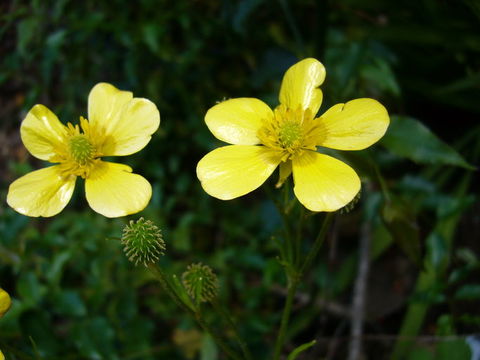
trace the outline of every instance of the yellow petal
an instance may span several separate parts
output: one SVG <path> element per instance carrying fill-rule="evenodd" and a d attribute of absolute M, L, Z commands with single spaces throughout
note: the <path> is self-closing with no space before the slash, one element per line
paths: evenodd
<path fill-rule="evenodd" d="M 209 129 L 214 135 L 218 139 L 231 144 L 244 145 L 253 145 L 261 143 L 256 135 L 262 124 L 264 119 L 273 117 L 273 112 L 265 103 L 260 100 L 253 98 L 237 98 L 224 101 L 210 108 L 205 117 L 205 121 Z"/>
<path fill-rule="evenodd" d="M 346 164 L 329 156 L 311 151 L 305 151 L 302 155 L 293 159 L 293 174 L 295 185 L 294 192 L 299 201 L 308 209 L 314 211 L 335 211 L 349 203 L 355 196 L 360 189 L 360 179 L 354 170 Z"/>
<path fill-rule="evenodd" d="M 278 152 L 263 146 L 241 145 L 230 145 L 213 150 L 201 159 L 197 166 L 197 176 L 201 182 L 203 189 L 211 196 L 224 200 L 229 200 L 246 194 L 258 188 L 272 173 L 281 161 L 282 154 Z"/>
<path fill-rule="evenodd" d="M 120 156 L 129 155 L 138 151 L 145 147 L 150 140 L 153 133 L 158 129 L 160 122 L 160 115 L 156 105 L 147 99 L 141 98 L 132 98 L 132 92 L 120 91 L 112 85 L 104 83 L 100 83 L 95 86 L 90 93 L 89 98 L 89 110 L 90 124 L 95 134 L 103 139 L 99 145 L 99 151 L 106 156 Z"/>
<path fill-rule="evenodd" d="M 142 210 L 147 206 L 152 194 L 151 184 L 140 175 L 131 173 L 132 169 L 126 165 L 115 163 L 100 161 L 91 171 L 89 177 L 85 180 L 86 198 L 91 208 L 97 212 L 107 217 L 118 217 L 136 213 Z"/>
<path fill-rule="evenodd" d="M 11 305 L 11 299 L 9 295 L 6 291 L 1 288 L 0 289 L 0 318 L 8 311 Z"/>
<path fill-rule="evenodd" d="M 33 107 L 28 113 L 21 125 L 21 137 L 25 146 L 32 155 L 43 160 L 48 160 L 57 153 L 57 149 L 64 147 L 64 141 L 66 134 L 66 128 L 58 119 L 56 115 L 45 106 L 38 104 Z"/>
<path fill-rule="evenodd" d="M 317 121 L 321 122 L 322 130 L 322 136 L 317 145 L 341 150 L 360 150 L 368 147 L 378 141 L 385 133 L 389 124 L 389 117 L 387 111 L 384 106 L 374 99 L 365 98 L 361 98 L 342 104 L 335 105 L 325 112 Z"/>
<path fill-rule="evenodd" d="M 323 96 L 322 92 L 318 87 L 323 83 L 326 74 L 324 66 L 318 60 L 311 58 L 307 58 L 290 67 L 285 74 L 281 86 L 279 99 L 281 103 L 293 110 L 299 108 L 305 109 L 309 108 L 315 116 L 320 107 Z"/>
<path fill-rule="evenodd" d="M 5 360 L 5 358 L 1 350 L 0 351 L 0 360 Z"/>
<path fill-rule="evenodd" d="M 56 165 L 31 172 L 16 180 L 10 185 L 7 197 L 7 203 L 14 209 L 21 214 L 33 217 L 51 217 L 61 212 L 68 203 L 74 191 L 76 177 L 72 176 L 64 177 L 60 171 L 60 167 Z"/>
<path fill-rule="evenodd" d="M 112 120 L 118 117 L 124 105 L 128 103 L 133 98 L 133 94 L 128 91 L 122 91 L 110 84 L 106 83 L 99 83 L 93 87 L 89 94 L 88 101 L 88 118 L 91 126 L 103 128 L 107 128 Z"/>

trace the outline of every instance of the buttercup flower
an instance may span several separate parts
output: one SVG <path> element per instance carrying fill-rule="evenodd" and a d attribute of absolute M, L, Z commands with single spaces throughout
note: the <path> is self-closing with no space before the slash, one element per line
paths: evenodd
<path fill-rule="evenodd" d="M 360 150 L 369 147 L 383 136 L 389 124 L 389 117 L 385 108 L 375 100 L 367 98 L 358 99 L 335 105 L 319 117 L 315 117 L 320 107 L 323 95 L 319 87 L 325 79 L 325 68 L 317 59 L 309 58 L 297 63 L 288 69 L 283 78 L 279 96 L 280 104 L 273 111 L 263 102 L 254 98 L 237 98 L 222 102 L 210 108 L 205 117 L 206 124 L 215 137 L 232 145 L 217 148 L 202 158 L 197 167 L 197 175 L 205 191 L 212 196 L 224 200 L 232 199 L 246 194 L 261 186 L 280 164 L 279 187 L 293 173 L 295 195 L 304 206 L 313 211 L 334 211 L 348 204 L 360 190 L 360 179 L 354 170 L 346 164 L 330 156 L 317 152 L 317 146 L 341 150 Z"/>
<path fill-rule="evenodd" d="M 0 289 L 0 318 L 8 311 L 11 305 L 11 299 L 9 295 L 6 291 L 1 288 Z M 5 359 L 3 354 L 1 350 L 0 351 L 0 360 L 4 360 Z"/>
<path fill-rule="evenodd" d="M 151 101 L 143 98 L 133 98 L 132 92 L 122 91 L 107 83 L 99 83 L 91 90 L 88 100 L 88 111 L 89 121 L 80 116 L 80 126 L 69 123 L 65 126 L 60 122 L 55 114 L 43 105 L 35 105 L 29 112 L 21 125 L 21 138 L 28 151 L 37 158 L 48 161 L 56 165 L 32 172 L 16 180 L 10 185 L 6 202 L 19 213 L 34 217 L 42 216 L 47 217 L 53 216 L 62 211 L 71 198 L 78 175 L 85 179 L 86 198 L 91 208 L 106 217 L 118 217 L 138 212 L 146 207 L 151 197 L 151 187 L 148 181 L 140 175 L 132 173 L 132 169 L 126 165 L 101 160 L 101 156 L 126 156 L 139 151 L 146 146 L 154 132 L 158 129 L 160 121 L 159 111 Z"/>

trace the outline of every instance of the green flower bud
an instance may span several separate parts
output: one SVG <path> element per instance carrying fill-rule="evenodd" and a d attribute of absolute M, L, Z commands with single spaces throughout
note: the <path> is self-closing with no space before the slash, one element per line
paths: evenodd
<path fill-rule="evenodd" d="M 136 223 L 132 219 L 129 224 L 124 227 L 121 242 L 124 246 L 124 251 L 129 260 L 137 265 L 138 263 L 142 263 L 146 266 L 157 262 L 160 256 L 165 254 L 166 246 L 162 237 L 161 230 L 149 220 L 145 220 L 142 216 Z"/>
<path fill-rule="evenodd" d="M 192 264 L 188 266 L 186 271 L 182 274 L 182 282 L 185 288 L 192 299 L 197 302 L 205 302 L 212 301 L 217 295 L 219 286 L 217 277 L 209 266 L 199 263 L 197 264 Z"/>

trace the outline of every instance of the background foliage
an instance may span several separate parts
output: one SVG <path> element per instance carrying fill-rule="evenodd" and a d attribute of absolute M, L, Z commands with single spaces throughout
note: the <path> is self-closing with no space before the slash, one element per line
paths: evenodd
<path fill-rule="evenodd" d="M 297 60 L 311 55 L 321 60 L 327 68 L 323 110 L 336 103 L 360 97 L 373 97 L 383 102 L 393 117 L 387 136 L 373 148 L 359 153 L 337 154 L 359 171 L 364 183 L 361 199 L 352 212 L 336 216 L 334 229 L 296 307 L 288 338 L 291 348 L 317 337 L 319 344 L 304 354 L 304 359 L 344 359 L 351 314 L 349 310 L 358 259 L 359 230 L 366 227 L 372 242 L 366 329 L 365 355 L 370 358 L 412 359 L 469 359 L 470 349 L 459 335 L 475 333 L 480 325 L 479 240 L 479 209 L 474 178 L 480 150 L 478 117 L 480 113 L 480 4 L 477 0 L 388 2 L 376 0 L 319 1 L 257 0 L 133 1 L 13 0 L 0 3 L 0 192 L 3 204 L 0 209 L 0 286 L 12 295 L 15 305 L 0 322 L 0 347 L 9 359 L 222 359 L 216 346 L 169 300 L 143 268 L 127 263 L 117 239 L 127 219 L 108 220 L 88 209 L 80 185 L 73 200 L 62 214 L 52 219 L 30 219 L 16 213 L 4 203 L 9 183 L 42 164 L 28 155 L 19 138 L 19 125 L 29 108 L 39 102 L 49 107 L 66 123 L 86 114 L 87 93 L 97 82 L 106 81 L 154 101 L 161 111 L 161 128 L 146 149 L 124 160 L 153 183 L 154 193 L 150 206 L 139 215 L 155 221 L 163 230 L 169 253 L 161 264 L 170 273 L 180 274 L 190 262 L 205 262 L 214 268 L 221 280 L 221 297 L 241 324 L 241 329 L 256 355 L 263 357 L 274 338 L 284 298 L 284 280 L 272 237 L 278 237 L 279 216 L 265 192 L 260 190 L 234 201 L 222 202 L 205 195 L 194 174 L 197 161 L 208 151 L 219 145 L 203 123 L 203 115 L 218 100 L 243 96 L 258 97 L 275 106 L 282 75 Z M 319 219 L 313 216 L 306 230 L 306 247 L 318 229 Z M 425 336 L 447 336 L 444 340 L 425 341 Z M 223 319 L 211 318 L 221 328 Z M 395 341 L 395 335 L 405 336 L 403 341 Z"/>

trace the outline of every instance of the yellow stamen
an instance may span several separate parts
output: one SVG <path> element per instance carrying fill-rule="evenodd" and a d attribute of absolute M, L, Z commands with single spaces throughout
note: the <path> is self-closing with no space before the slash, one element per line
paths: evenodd
<path fill-rule="evenodd" d="M 66 177 L 73 175 L 87 178 L 92 168 L 99 160 L 98 158 L 103 155 L 97 150 L 96 144 L 92 140 L 89 124 L 85 118 L 81 117 L 80 120 L 80 126 L 69 123 L 67 125 L 67 136 L 65 140 L 65 146 L 63 149 L 59 149 L 56 156 L 50 159 L 51 162 L 59 162 L 62 170 Z"/>

